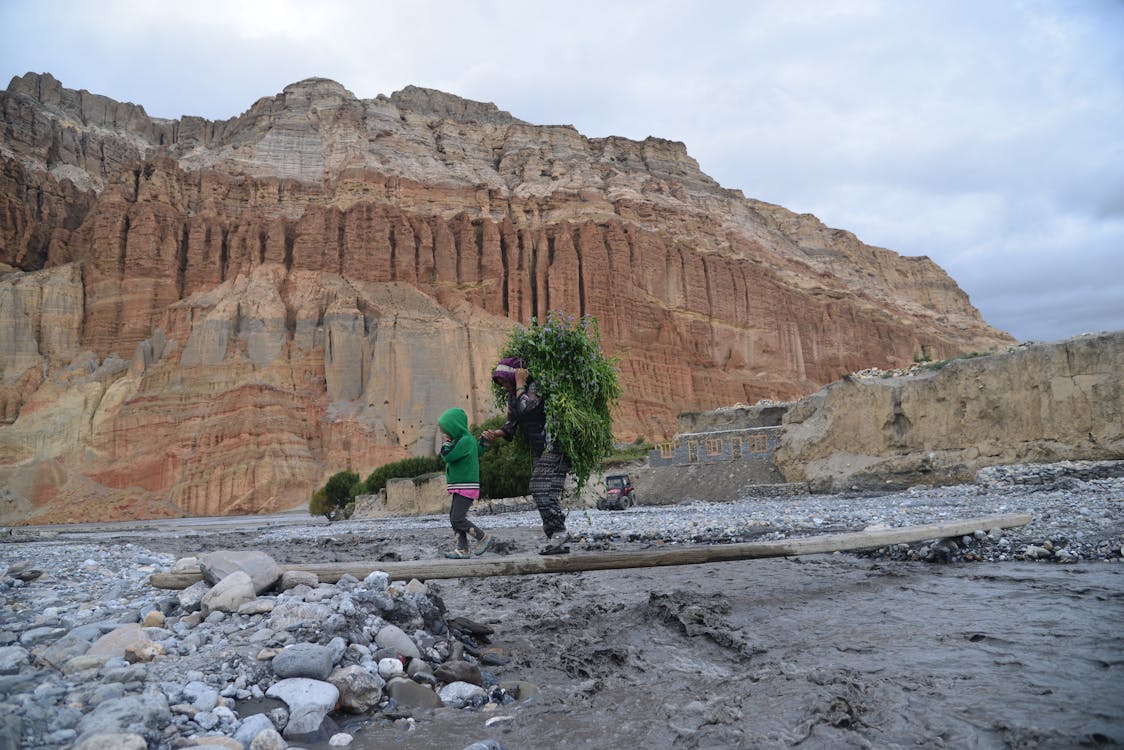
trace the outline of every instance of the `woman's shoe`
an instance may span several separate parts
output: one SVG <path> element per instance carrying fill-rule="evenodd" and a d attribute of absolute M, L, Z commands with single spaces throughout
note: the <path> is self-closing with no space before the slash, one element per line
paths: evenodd
<path fill-rule="evenodd" d="M 466 549 L 456 549 L 445 553 L 445 558 L 456 559 L 468 559 L 472 557 L 472 553 Z"/>
<path fill-rule="evenodd" d="M 554 532 L 549 538 L 546 545 L 539 553 L 543 555 L 564 554 L 570 551 L 568 544 L 571 538 L 567 531 Z"/>
<path fill-rule="evenodd" d="M 493 539 L 492 535 L 485 532 L 484 536 L 480 538 L 477 542 L 473 553 L 478 556 L 482 555 L 490 549 Z"/>

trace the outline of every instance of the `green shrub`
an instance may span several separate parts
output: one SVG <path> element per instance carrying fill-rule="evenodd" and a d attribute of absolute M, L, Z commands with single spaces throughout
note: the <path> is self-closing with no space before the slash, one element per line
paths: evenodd
<path fill-rule="evenodd" d="M 496 440 L 480 457 L 481 497 L 496 498 L 528 495 L 532 463 L 529 445 L 520 431 L 514 441 Z M 353 494 L 374 494 L 384 489 L 389 479 L 411 479 L 433 473 L 444 473 L 445 465 L 440 456 L 413 457 L 385 464 L 375 469 L 360 485 L 360 489 Z M 503 425 L 506 418 L 499 416 L 490 419 L 479 426 L 473 426 L 470 431 L 478 438 L 484 430 L 497 428 Z"/>
<path fill-rule="evenodd" d="M 368 494 L 375 494 L 385 488 L 387 480 L 397 478 L 413 478 L 426 474 L 436 472 L 444 472 L 445 464 L 439 456 L 430 457 L 413 457 L 385 464 L 375 469 L 367 478 L 364 483 L 364 492 Z"/>
<path fill-rule="evenodd" d="M 325 488 L 321 487 L 314 492 L 309 503 L 309 511 L 311 515 L 317 516 L 321 515 L 329 517 L 331 509 L 328 504 Z"/>
<path fill-rule="evenodd" d="M 312 515 L 324 515 L 330 521 L 349 518 L 354 507 L 353 501 L 356 495 L 360 493 L 362 486 L 357 473 L 349 471 L 342 471 L 331 476 L 325 486 L 314 493 L 310 501 L 309 510 Z"/>
<path fill-rule="evenodd" d="M 614 449 L 614 452 L 602 460 L 602 466 L 612 466 L 647 458 L 650 452 L 655 447 L 650 443 L 646 442 L 643 437 L 638 437 L 634 442 L 623 446 L 619 446 Z"/>
<path fill-rule="evenodd" d="M 529 444 L 520 430 L 514 440 L 508 441 L 502 439 L 494 440 L 480 458 L 480 472 L 481 496 L 487 498 L 521 497 L 530 493 L 529 485 L 533 466 Z M 478 435 L 485 430 L 499 428 L 505 423 L 505 417 L 497 416 L 472 429 L 473 434 Z"/>

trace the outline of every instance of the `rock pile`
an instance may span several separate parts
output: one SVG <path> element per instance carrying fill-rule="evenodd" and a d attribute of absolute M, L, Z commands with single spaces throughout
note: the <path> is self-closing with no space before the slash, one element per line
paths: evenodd
<path fill-rule="evenodd" d="M 1047 561 L 1061 563 L 1085 561 L 1120 562 L 1124 556 L 1124 461 L 1075 461 L 1049 464 L 1018 464 L 981 470 L 975 483 L 934 487 L 920 486 L 894 491 L 863 490 L 833 494 L 800 494 L 798 485 L 789 485 L 768 497 L 759 496 L 752 488 L 744 488 L 741 500 L 728 503 L 698 502 L 677 506 L 675 513 L 648 505 L 592 519 L 592 523 L 579 514 L 569 526 L 589 544 L 602 546 L 620 541 L 646 544 L 731 543 L 778 540 L 816 534 L 924 524 L 935 520 L 1005 513 L 1028 513 L 1033 519 L 1027 526 L 1001 530 L 981 529 L 971 536 L 887 547 L 859 554 L 885 559 L 936 562 L 966 562 Z"/>
<path fill-rule="evenodd" d="M 1051 464 L 1025 464 L 986 468 L 977 473 L 977 491 L 981 503 L 1038 509 L 1028 530 L 980 530 L 959 539 L 947 539 L 885 547 L 868 554 L 880 559 L 922 561 L 939 563 L 985 561 L 1047 561 L 1061 563 L 1088 561 L 1120 562 L 1124 555 L 1124 521 L 1119 510 L 1124 488 L 1124 461 L 1082 461 Z M 1028 503 L 1028 493 L 1035 493 L 1038 497 Z"/>
<path fill-rule="evenodd" d="M 848 377 L 863 379 L 877 378 L 882 379 L 914 376 L 938 370 L 958 359 L 970 359 L 984 354 L 977 352 L 952 359 L 935 361 L 925 358 L 916 359 L 909 366 L 897 368 L 885 369 L 875 367 L 867 368 L 851 373 Z M 1003 349 L 1007 353 L 1024 350 L 1034 342 L 1023 342 L 1018 344 L 1008 345 Z"/>
<path fill-rule="evenodd" d="M 986 467 L 976 472 L 976 483 L 988 488 L 1020 488 L 1025 491 L 1073 488 L 1084 482 L 1101 479 L 1124 477 L 1124 461 L 1064 461 L 1047 464 L 1015 464 Z"/>
<path fill-rule="evenodd" d="M 448 616 L 441 601 L 419 582 L 392 582 L 384 572 L 374 572 L 361 581 L 349 576 L 327 585 L 310 573 L 285 572 L 264 553 L 217 553 L 176 562 L 129 544 L 119 548 L 35 545 L 34 559 L 26 559 L 21 545 L 11 544 L 1 586 L 7 601 L 0 629 L 0 747 L 96 749 L 198 747 L 269 750 L 313 743 L 349 744 L 351 737 L 336 721 L 412 722 L 413 711 L 443 706 L 485 711 L 535 693 L 528 683 L 501 683 L 491 670 L 505 662 L 502 651 L 486 646 L 491 627 Z M 202 571 L 205 579 L 180 592 L 162 592 L 146 585 L 150 573 L 166 569 Z"/>

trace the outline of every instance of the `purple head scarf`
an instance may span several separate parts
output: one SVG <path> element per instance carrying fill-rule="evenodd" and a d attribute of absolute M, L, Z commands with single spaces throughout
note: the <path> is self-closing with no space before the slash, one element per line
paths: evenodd
<path fill-rule="evenodd" d="M 523 360 L 513 357 L 504 357 L 497 365 L 492 374 L 492 379 L 497 382 L 501 383 L 508 383 L 514 386 L 515 382 L 515 371 L 525 366 Z"/>

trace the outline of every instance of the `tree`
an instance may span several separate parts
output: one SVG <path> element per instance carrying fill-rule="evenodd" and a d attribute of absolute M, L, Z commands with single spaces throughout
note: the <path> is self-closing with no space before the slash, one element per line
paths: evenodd
<path fill-rule="evenodd" d="M 361 489 L 358 473 L 347 471 L 342 471 L 331 476 L 324 487 L 314 493 L 310 501 L 309 510 L 312 515 L 323 515 L 331 521 L 349 517 L 352 502 Z"/>

